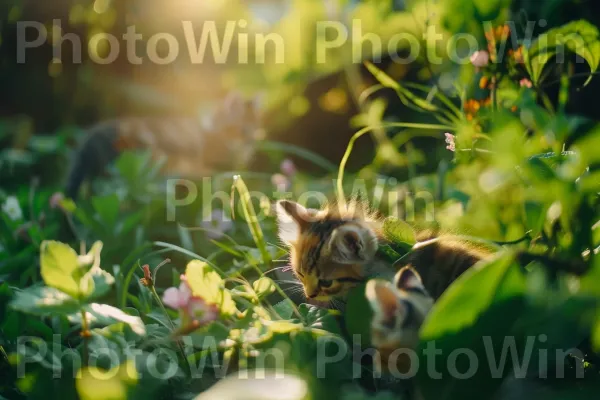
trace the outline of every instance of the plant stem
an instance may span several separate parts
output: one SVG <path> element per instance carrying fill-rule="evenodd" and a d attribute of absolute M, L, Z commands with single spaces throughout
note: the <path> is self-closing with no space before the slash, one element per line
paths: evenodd
<path fill-rule="evenodd" d="M 159 305 L 162 311 L 169 323 L 174 333 L 176 328 L 167 311 L 154 286 L 153 285 L 149 287 L 156 301 Z M 183 345 L 181 341 L 177 338 L 174 338 L 177 344 L 182 357 L 183 362 L 187 363 L 187 359 Z M 190 378 L 191 376 L 191 368 L 190 370 Z M 189 363 L 188 366 L 189 368 Z"/>
<path fill-rule="evenodd" d="M 87 365 L 88 361 L 88 341 L 90 336 L 89 327 L 86 316 L 86 311 L 83 309 L 80 310 L 82 321 L 82 330 L 81 335 L 83 339 L 83 355 L 84 365 Z"/>

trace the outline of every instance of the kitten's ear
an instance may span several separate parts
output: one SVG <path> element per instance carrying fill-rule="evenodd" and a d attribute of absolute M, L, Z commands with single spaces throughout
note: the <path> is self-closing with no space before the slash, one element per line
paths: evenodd
<path fill-rule="evenodd" d="M 349 264 L 366 261 L 372 259 L 377 251 L 378 243 L 376 236 L 371 229 L 352 223 L 347 223 L 334 230 L 330 237 L 327 247 L 333 261 L 342 264 Z"/>
<path fill-rule="evenodd" d="M 280 239 L 285 243 L 292 244 L 296 241 L 301 232 L 306 229 L 309 224 L 312 211 L 295 202 L 286 200 L 281 200 L 276 202 L 275 206 L 277 215 Z"/>
<path fill-rule="evenodd" d="M 425 290 L 422 280 L 418 272 L 411 266 L 406 266 L 399 270 L 394 279 L 394 283 L 396 287 L 403 290 L 407 290 L 416 289 Z"/>
<path fill-rule="evenodd" d="M 368 280 L 366 287 L 366 296 L 374 312 L 376 318 L 383 324 L 387 326 L 394 327 L 395 325 L 396 318 L 402 310 L 402 306 L 396 294 L 394 287 L 389 283 L 385 281 L 377 279 Z"/>

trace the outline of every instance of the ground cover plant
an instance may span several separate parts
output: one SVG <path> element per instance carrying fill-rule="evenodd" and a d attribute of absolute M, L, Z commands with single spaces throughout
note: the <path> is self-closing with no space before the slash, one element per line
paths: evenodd
<path fill-rule="evenodd" d="M 394 68 L 376 60 L 362 60 L 356 70 L 345 64 L 322 66 L 343 71 L 350 89 L 361 67 L 369 75 L 355 100 L 342 90 L 332 89 L 320 100 L 323 109 L 354 100 L 359 107 L 350 122 L 355 134 L 339 145 L 346 150 L 341 160 L 332 160 L 296 145 L 275 140 L 258 140 L 257 151 L 266 161 L 260 172 L 251 169 L 219 172 L 200 180 L 171 179 L 160 168 L 169 160 L 153 158 L 149 151 L 123 151 L 76 201 L 61 194 L 75 130 L 63 125 L 54 135 L 27 135 L 27 119 L 7 118 L 0 128 L 0 140 L 13 145 L 0 153 L 0 399 L 60 397 L 73 399 L 409 399 L 417 395 L 425 399 L 506 398 L 592 399 L 600 389 L 600 126 L 593 116 L 582 116 L 571 103 L 597 79 L 595 76 L 600 63 L 600 30 L 584 17 L 555 23 L 524 40 L 525 24 L 509 24 L 511 16 L 534 12 L 528 2 L 443 1 L 406 2 L 407 11 L 396 11 L 391 2 L 360 2 L 351 9 L 373 24 L 400 31 L 407 20 L 419 30 L 442 26 L 446 33 L 472 33 L 481 43 L 461 66 L 445 53 L 442 65 L 428 65 L 425 46 L 418 58 L 426 75 L 425 83 L 401 79 Z M 435 304 L 420 330 L 419 346 L 411 353 L 413 370 L 394 373 L 379 370 L 377 354 L 371 347 L 370 328 L 372 311 L 365 296 L 365 283 L 353 289 L 344 303 L 320 304 L 306 300 L 302 288 L 289 271 L 288 249 L 279 241 L 273 203 L 286 197 L 317 207 L 322 199 L 344 203 L 348 198 L 367 202 L 384 216 L 386 234 L 396 246 L 385 249 L 392 263 L 401 259 L 417 242 L 417 231 L 424 228 L 454 232 L 464 240 L 493 250 L 495 256 L 460 276 Z M 309 102 L 302 90 L 312 72 L 290 66 L 263 66 L 267 76 L 278 68 L 292 68 L 273 91 L 295 113 Z M 357 169 L 352 158 L 367 156 L 360 150 L 366 139 L 375 142 L 373 157 Z M 323 11 L 310 1 L 297 2 L 289 15 Z M 243 85 L 244 73 L 237 71 L 235 85 Z M 551 1 L 555 8 L 571 2 Z"/>

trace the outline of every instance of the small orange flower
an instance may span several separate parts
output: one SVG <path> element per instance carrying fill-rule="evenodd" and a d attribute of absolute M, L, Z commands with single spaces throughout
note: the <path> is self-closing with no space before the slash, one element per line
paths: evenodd
<path fill-rule="evenodd" d="M 480 79 L 479 84 L 480 89 L 484 89 L 488 86 L 489 80 L 490 79 L 486 76 L 484 76 Z"/>
<path fill-rule="evenodd" d="M 517 112 L 517 106 L 512 106 L 511 109 L 512 112 Z"/>
<path fill-rule="evenodd" d="M 465 103 L 464 108 L 465 113 L 470 114 L 475 114 L 479 111 L 480 107 L 480 103 L 476 100 L 474 99 L 470 99 Z"/>
<path fill-rule="evenodd" d="M 495 32 L 496 40 L 506 40 L 510 35 L 510 28 L 509 26 L 505 24 L 505 25 L 497 27 Z"/>
<path fill-rule="evenodd" d="M 521 64 L 525 63 L 524 62 L 523 50 L 523 46 L 520 46 L 518 49 L 511 54 L 516 63 Z"/>

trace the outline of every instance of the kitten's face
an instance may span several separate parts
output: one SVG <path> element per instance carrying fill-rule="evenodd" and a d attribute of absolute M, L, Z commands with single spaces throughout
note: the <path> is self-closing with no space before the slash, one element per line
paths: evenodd
<path fill-rule="evenodd" d="M 320 301 L 328 301 L 334 298 L 343 298 L 350 289 L 365 281 L 365 266 L 374 258 L 378 243 L 375 233 L 361 219 L 339 218 L 326 211 L 311 210 L 291 201 L 278 201 L 277 208 L 280 237 L 290 248 L 290 259 L 294 273 L 302 283 L 306 297 Z"/>
<path fill-rule="evenodd" d="M 419 342 L 419 331 L 424 320 L 433 305 L 433 299 L 427 292 L 418 273 L 412 267 L 408 266 L 403 268 L 397 273 L 393 283 L 376 279 L 369 281 L 366 288 L 366 294 L 374 313 L 371 325 L 371 342 L 379 351 L 381 358 L 379 368 L 390 369 L 389 360 L 393 359 L 399 369 L 404 370 L 411 367 L 405 363 L 411 360 L 393 356 L 395 350 L 399 356 L 402 352 L 397 349 L 411 349 L 415 350 Z"/>

